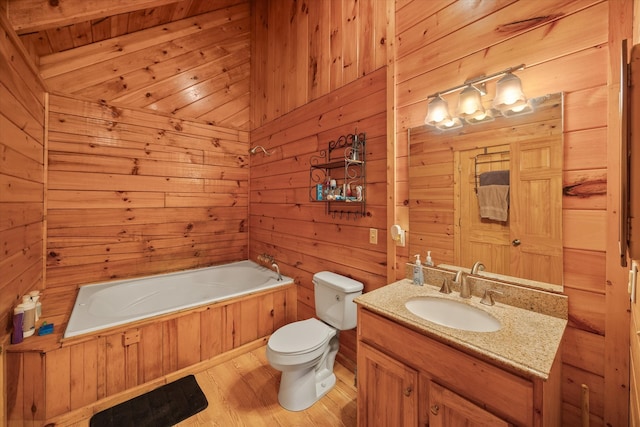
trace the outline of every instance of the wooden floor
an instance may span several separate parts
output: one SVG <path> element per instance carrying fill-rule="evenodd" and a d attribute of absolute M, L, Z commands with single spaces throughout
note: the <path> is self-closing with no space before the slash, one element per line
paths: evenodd
<path fill-rule="evenodd" d="M 280 376 L 280 372 L 272 368 L 266 360 L 265 347 L 261 347 L 194 375 L 209 402 L 207 409 L 176 425 L 182 427 L 202 426 L 247 427 L 294 427 L 301 426 L 308 427 L 319 426 L 354 427 L 356 423 L 356 389 L 354 383 L 354 374 L 336 361 L 334 371 L 337 377 L 336 386 L 326 395 L 309 409 L 298 412 L 291 412 L 284 409 L 278 404 L 277 397 Z M 85 427 L 89 425 L 88 419 L 80 423 L 74 423 L 73 427 Z"/>

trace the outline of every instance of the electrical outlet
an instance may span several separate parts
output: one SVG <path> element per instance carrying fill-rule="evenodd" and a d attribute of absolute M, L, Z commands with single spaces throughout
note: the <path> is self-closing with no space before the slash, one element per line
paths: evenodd
<path fill-rule="evenodd" d="M 374 228 L 370 228 L 369 233 L 369 243 L 372 244 L 377 244 L 378 240 L 378 230 Z"/>

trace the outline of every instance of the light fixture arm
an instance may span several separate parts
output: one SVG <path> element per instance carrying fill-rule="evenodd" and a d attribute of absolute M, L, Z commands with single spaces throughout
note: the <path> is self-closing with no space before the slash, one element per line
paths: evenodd
<path fill-rule="evenodd" d="M 486 82 L 516 71 L 521 70 L 525 68 L 525 64 L 519 64 L 519 65 L 510 67 L 506 69 L 492 74 L 487 76 L 480 76 L 466 80 L 463 84 L 450 88 L 446 90 L 437 92 L 428 96 L 427 99 L 431 99 L 440 96 L 449 94 L 460 90 L 470 85 L 478 85 L 482 84 Z"/>

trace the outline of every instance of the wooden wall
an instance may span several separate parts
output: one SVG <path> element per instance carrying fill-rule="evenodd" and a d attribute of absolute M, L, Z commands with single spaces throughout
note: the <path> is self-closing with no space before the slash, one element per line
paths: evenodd
<path fill-rule="evenodd" d="M 47 266 L 47 290 L 62 289 L 86 283 L 187 269 L 247 258 L 248 136 L 246 132 L 217 127 L 196 121 L 180 120 L 156 113 L 112 106 L 106 103 L 82 101 L 66 96 L 52 95 L 50 105 L 48 197 Z"/>
<path fill-rule="evenodd" d="M 315 312 L 312 277 L 315 272 L 328 270 L 362 281 L 368 291 L 386 284 L 386 242 L 384 238 L 386 218 L 386 138 L 385 117 L 387 113 L 385 99 L 386 68 L 382 68 L 302 107 L 254 130 L 251 137 L 253 145 L 261 145 L 271 152 L 271 156 L 253 155 L 251 163 L 250 192 L 250 259 L 264 252 L 274 255 L 283 273 L 295 278 L 298 288 L 298 318 L 305 319 L 314 316 Z M 326 214 L 324 202 L 310 202 L 310 158 L 327 149 L 329 141 L 355 131 L 366 132 L 366 216 L 359 218 Z M 355 332 L 351 331 L 341 334 L 343 345 L 340 352 L 355 362 Z M 370 244 L 369 239 L 369 228 L 379 229 L 378 244 Z"/>
<path fill-rule="evenodd" d="M 42 83 L 3 15 L 0 19 L 0 214 L 0 323 L 0 346 L 4 341 L 9 315 L 23 294 L 35 289 L 43 289 L 43 266 L 45 171 L 45 124 L 46 96 Z"/>
<path fill-rule="evenodd" d="M 390 77 L 385 66 L 390 55 L 390 18 L 393 14 L 392 2 L 372 0 L 319 1 L 307 2 L 292 0 L 273 2 L 252 1 L 252 119 L 254 127 L 251 133 L 251 146 L 262 145 L 272 152 L 272 156 L 252 155 L 250 186 L 250 255 L 252 259 L 264 252 L 275 255 L 284 273 L 294 277 L 298 285 L 298 315 L 301 320 L 315 315 L 311 278 L 316 271 L 329 270 L 363 281 L 366 292 L 386 284 L 387 255 L 386 222 L 388 193 L 387 188 L 388 100 L 387 81 Z M 309 202 L 309 160 L 341 135 L 352 133 L 356 130 L 367 133 L 366 152 L 366 217 L 357 219 L 326 215 L 324 203 Z M 355 332 L 341 334 L 341 355 L 355 363 Z M 369 243 L 369 228 L 378 230 L 378 244 Z"/>
<path fill-rule="evenodd" d="M 628 359 L 626 275 L 617 263 L 615 223 L 617 189 L 617 118 L 614 113 L 617 106 L 616 68 L 609 69 L 619 54 L 621 38 L 630 36 L 631 22 L 629 2 L 584 0 L 580 1 L 534 2 L 525 1 L 477 2 L 471 8 L 467 2 L 405 0 L 398 2 L 396 11 L 397 147 L 399 164 L 406 164 L 407 128 L 423 124 L 429 94 L 457 85 L 474 76 L 492 73 L 520 63 L 526 63 L 528 68 L 516 74 L 522 79 L 525 92 L 531 96 L 563 91 L 565 96 L 564 186 L 577 184 L 590 185 L 592 190 L 577 197 L 565 194 L 563 202 L 564 282 L 569 301 L 570 321 L 562 351 L 563 361 L 563 425 L 579 425 L 581 383 L 590 388 L 591 425 L 626 425 L 628 394 Z M 449 261 L 440 255 L 452 251 L 452 237 L 435 232 L 453 225 L 437 223 L 443 218 L 451 218 L 450 211 L 433 208 L 432 217 L 437 218 L 429 247 L 436 262 Z M 408 194 L 400 184 L 396 199 L 396 209 L 403 210 Z M 434 178 L 434 182 L 449 182 L 452 186 L 452 180 Z M 449 101 L 454 106 L 457 98 L 454 94 Z M 494 84 L 488 87 L 490 94 L 494 92 Z"/>
<path fill-rule="evenodd" d="M 252 71 L 251 110 L 253 127 L 257 128 L 289 112 L 331 92 L 387 64 L 389 57 L 389 24 L 393 11 L 393 2 L 388 0 L 287 0 L 283 1 L 252 1 Z"/>
<path fill-rule="evenodd" d="M 250 42 L 249 0 L 216 2 L 220 8 L 211 12 L 75 48 L 57 53 L 41 56 L 38 61 L 40 70 L 49 90 L 95 101 L 100 100 L 126 107 L 143 108 L 171 115 L 178 118 L 201 119 L 214 125 L 249 130 Z"/>

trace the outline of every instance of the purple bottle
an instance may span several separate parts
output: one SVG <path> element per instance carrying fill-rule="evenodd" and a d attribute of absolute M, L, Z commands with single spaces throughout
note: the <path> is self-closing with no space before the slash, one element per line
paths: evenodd
<path fill-rule="evenodd" d="M 23 329 L 24 309 L 21 303 L 14 309 L 13 322 L 13 331 L 11 340 L 12 344 L 17 344 L 23 342 Z"/>

